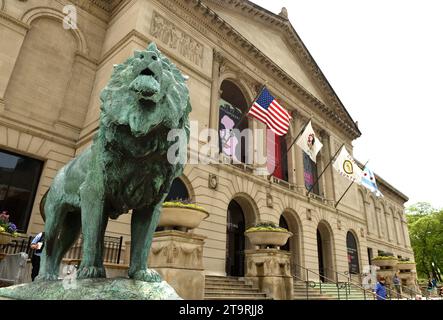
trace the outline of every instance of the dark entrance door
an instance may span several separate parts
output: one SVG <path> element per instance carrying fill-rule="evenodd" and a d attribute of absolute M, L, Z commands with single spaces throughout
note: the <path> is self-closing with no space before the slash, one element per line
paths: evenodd
<path fill-rule="evenodd" d="M 356 240 L 354 236 L 351 232 L 347 232 L 347 250 L 348 256 L 349 272 L 352 274 L 359 274 L 360 270 L 359 269 L 359 260 L 357 244 Z"/>
<path fill-rule="evenodd" d="M 245 223 L 243 211 L 239 204 L 234 200 L 232 200 L 228 207 L 227 218 L 227 234 L 226 255 L 226 272 L 228 276 L 244 276 L 244 259 L 245 239 L 244 235 L 245 229 Z"/>
<path fill-rule="evenodd" d="M 321 235 L 320 231 L 317 228 L 317 242 L 318 258 L 319 270 L 320 278 L 321 282 L 325 282 L 325 269 L 324 262 L 323 247 Z"/>

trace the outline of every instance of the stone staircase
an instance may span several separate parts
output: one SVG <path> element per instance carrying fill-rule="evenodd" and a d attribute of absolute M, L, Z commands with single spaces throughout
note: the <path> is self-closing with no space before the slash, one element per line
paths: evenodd
<path fill-rule="evenodd" d="M 308 292 L 308 298 L 306 292 L 306 282 L 296 281 L 298 282 L 294 282 L 294 299 L 298 300 L 300 299 L 307 300 L 365 300 L 365 294 L 362 289 L 354 286 L 348 287 L 344 287 L 337 290 L 337 287 L 335 283 L 321 283 L 321 290 L 320 287 L 320 283 L 315 283 L 315 287 L 309 287 Z M 372 300 L 373 298 L 370 293 L 366 293 L 366 300 Z"/>
<path fill-rule="evenodd" d="M 209 276 L 208 274 L 205 278 L 205 292 L 204 299 L 207 300 L 267 300 L 269 299 L 265 293 L 260 292 L 258 288 L 253 286 L 246 283 L 243 279 L 235 277 L 215 276 Z"/>
<path fill-rule="evenodd" d="M 332 300 L 333 298 L 327 295 L 320 293 L 318 286 L 314 287 L 315 288 L 310 287 L 306 288 L 306 283 L 301 281 L 295 281 L 294 279 L 293 292 L 293 299 L 296 300 Z"/>

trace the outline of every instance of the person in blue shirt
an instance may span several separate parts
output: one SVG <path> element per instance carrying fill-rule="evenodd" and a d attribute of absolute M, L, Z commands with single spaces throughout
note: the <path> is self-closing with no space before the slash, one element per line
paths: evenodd
<path fill-rule="evenodd" d="M 38 275 L 40 267 L 40 260 L 44 245 L 44 232 L 37 234 L 32 241 L 30 246 L 34 251 L 34 252 L 31 258 L 32 268 L 31 277 L 33 282 Z"/>
<path fill-rule="evenodd" d="M 376 299 L 379 300 L 386 300 L 386 295 L 385 278 L 382 276 L 381 276 L 378 281 L 375 288 Z"/>

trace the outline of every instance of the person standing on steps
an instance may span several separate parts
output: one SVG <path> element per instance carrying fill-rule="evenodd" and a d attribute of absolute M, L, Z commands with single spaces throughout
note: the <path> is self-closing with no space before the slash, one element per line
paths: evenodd
<path fill-rule="evenodd" d="M 379 300 L 386 300 L 386 293 L 387 295 L 385 284 L 385 278 L 382 276 L 381 276 L 378 281 L 375 288 L 376 299 Z"/>
<path fill-rule="evenodd" d="M 34 251 L 31 260 L 32 265 L 32 269 L 31 276 L 33 282 L 35 279 L 38 275 L 40 267 L 40 260 L 41 256 L 44 246 L 44 236 L 45 238 L 44 232 L 40 232 L 42 233 L 37 234 L 32 241 L 30 246 Z"/>

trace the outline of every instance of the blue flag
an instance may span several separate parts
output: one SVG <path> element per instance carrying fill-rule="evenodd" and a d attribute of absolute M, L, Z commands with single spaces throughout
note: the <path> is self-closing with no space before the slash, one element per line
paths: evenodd
<path fill-rule="evenodd" d="M 365 167 L 363 171 L 361 182 L 361 184 L 372 192 L 378 197 L 382 197 L 383 195 L 379 190 L 377 186 L 375 176 L 373 172 L 367 167 Z"/>

